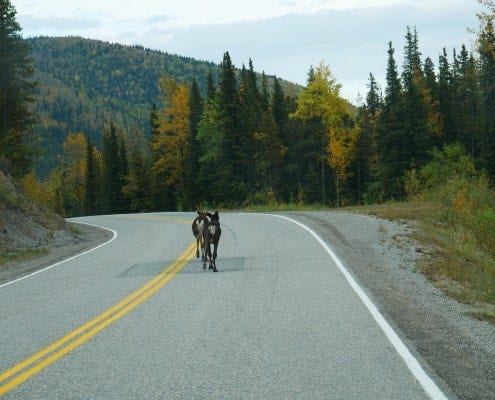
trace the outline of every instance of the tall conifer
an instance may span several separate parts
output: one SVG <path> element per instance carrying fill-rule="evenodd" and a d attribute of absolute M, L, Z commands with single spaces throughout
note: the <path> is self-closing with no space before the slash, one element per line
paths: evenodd
<path fill-rule="evenodd" d="M 94 150 L 94 146 L 89 137 L 86 137 L 86 165 L 84 199 L 84 211 L 86 215 L 94 215 L 97 210 L 96 206 L 97 204 L 98 182 L 98 172 L 95 157 Z"/>
<path fill-rule="evenodd" d="M 33 140 L 30 140 L 31 130 L 35 120 L 35 116 L 30 109 L 30 105 L 33 101 L 33 91 L 38 84 L 32 80 L 34 72 L 33 63 L 29 54 L 30 46 L 20 35 L 21 28 L 16 19 L 16 10 L 9 0 L 0 0 L 0 157 L 5 157 L 10 161 L 14 177 L 20 177 L 27 173 L 31 164 L 31 157 L 34 153 Z"/>
<path fill-rule="evenodd" d="M 224 187 L 225 193 L 225 202 L 232 204 L 241 204 L 243 195 L 243 187 L 241 175 L 241 144 L 239 140 L 240 120 L 241 122 L 239 97 L 235 70 L 228 52 L 225 52 L 221 66 L 221 71 L 219 95 L 219 125 L 222 136 L 221 169 L 217 171 L 219 183 Z"/>
<path fill-rule="evenodd" d="M 495 31 L 494 27 L 495 13 L 484 16 L 486 17 L 482 21 L 483 25 L 479 37 L 479 44 L 478 49 L 480 56 L 480 74 L 481 102 L 483 118 L 481 124 L 482 128 L 480 142 L 481 151 L 480 152 L 480 163 L 482 167 L 486 169 L 491 176 L 495 176 Z"/>

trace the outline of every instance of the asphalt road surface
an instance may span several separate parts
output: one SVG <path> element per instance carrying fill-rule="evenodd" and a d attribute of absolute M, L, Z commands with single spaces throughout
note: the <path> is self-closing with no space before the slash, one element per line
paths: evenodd
<path fill-rule="evenodd" d="M 79 218 L 75 220 L 112 229 L 115 237 L 103 246 L 28 278 L 0 287 L 0 394 L 6 399 L 364 399 L 446 399 L 433 376 L 427 374 L 332 252 L 331 247 L 303 225 L 274 215 L 231 213 L 221 214 L 222 235 L 217 258 L 218 273 L 203 271 L 200 261 L 196 259 L 191 228 L 194 213 L 158 213 Z"/>

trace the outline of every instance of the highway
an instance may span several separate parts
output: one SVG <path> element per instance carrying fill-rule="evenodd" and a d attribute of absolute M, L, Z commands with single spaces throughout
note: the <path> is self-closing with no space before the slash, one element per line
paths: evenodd
<path fill-rule="evenodd" d="M 308 227 L 292 219 L 268 214 L 220 213 L 222 231 L 217 262 L 219 273 L 205 272 L 196 256 L 190 227 L 195 213 L 155 213 L 77 218 L 72 221 L 94 224 L 112 230 L 114 237 L 104 245 L 36 275 L 0 288 L 0 397 L 8 399 L 368 399 L 447 399 L 390 326 L 332 251 L 332 243 L 326 243 Z"/>

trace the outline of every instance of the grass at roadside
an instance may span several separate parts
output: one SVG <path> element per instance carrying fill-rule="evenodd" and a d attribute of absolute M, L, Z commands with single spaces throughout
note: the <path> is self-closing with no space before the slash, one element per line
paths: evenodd
<path fill-rule="evenodd" d="M 43 249 L 37 249 L 21 251 L 8 251 L 4 249 L 0 249 L 0 265 L 4 264 L 8 262 L 20 262 L 29 260 L 38 257 L 47 253 L 47 249 L 41 248 Z"/>
<path fill-rule="evenodd" d="M 401 219 L 418 221 L 420 225 L 418 232 L 414 234 L 414 238 L 423 244 L 429 255 L 419 263 L 418 267 L 431 281 L 450 296 L 461 302 L 472 305 L 474 310 L 471 314 L 476 318 L 495 322 L 495 254 L 491 237 L 495 225 L 491 225 L 485 232 L 480 232 L 480 224 L 484 226 L 485 222 L 479 222 L 479 215 L 484 215 L 482 209 L 488 209 L 468 199 L 462 205 L 459 196 L 466 196 L 466 189 L 449 187 L 452 197 L 450 202 L 443 198 L 439 202 L 440 191 L 433 197 L 427 196 L 406 202 L 357 207 L 349 208 L 354 212 L 370 214 L 392 220 Z M 480 197 L 479 191 L 470 191 L 470 197 Z"/>

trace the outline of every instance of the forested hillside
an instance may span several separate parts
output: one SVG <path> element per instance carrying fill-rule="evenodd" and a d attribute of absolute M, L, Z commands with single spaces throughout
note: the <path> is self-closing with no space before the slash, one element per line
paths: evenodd
<path fill-rule="evenodd" d="M 206 94 L 207 78 L 210 73 L 217 81 L 219 72 L 219 64 L 143 48 L 142 46 L 127 46 L 77 37 L 38 37 L 26 40 L 32 47 L 31 55 L 33 59 L 37 78 L 39 82 L 36 98 L 36 112 L 39 118 L 39 124 L 35 125 L 35 133 L 46 156 L 40 158 L 37 164 L 38 174 L 44 177 L 54 168 L 59 165 L 63 142 L 69 133 L 83 132 L 96 144 L 100 147 L 102 131 L 111 122 L 125 134 L 127 141 L 142 148 L 150 132 L 149 122 L 151 105 L 158 102 L 160 77 L 166 76 L 182 83 L 190 82 L 195 79 L 202 95 Z M 284 87 L 296 87 L 288 82 L 283 82 Z"/>

